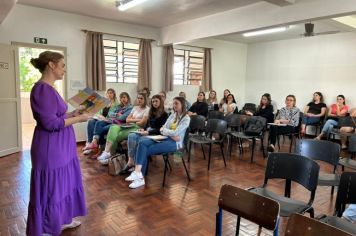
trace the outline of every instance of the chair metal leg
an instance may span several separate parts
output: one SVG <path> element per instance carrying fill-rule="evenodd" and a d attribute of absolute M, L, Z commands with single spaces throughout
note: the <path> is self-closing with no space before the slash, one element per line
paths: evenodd
<path fill-rule="evenodd" d="M 311 218 L 314 218 L 314 209 L 312 206 L 308 211 L 310 215 Z"/>
<path fill-rule="evenodd" d="M 279 226 L 280 217 L 277 217 L 277 219 L 275 229 L 273 232 L 273 236 L 278 236 L 278 232 Z"/>
<path fill-rule="evenodd" d="M 222 234 L 222 210 L 223 209 L 219 208 L 219 212 L 217 213 L 216 214 L 216 226 L 215 235 L 217 236 L 221 236 Z"/>
<path fill-rule="evenodd" d="M 236 229 L 235 235 L 238 236 L 239 234 L 240 225 L 241 217 L 239 216 L 237 216 Z"/>
<path fill-rule="evenodd" d="M 165 185 L 166 173 L 168 168 L 167 165 L 168 159 L 168 155 L 163 155 L 164 163 L 164 175 L 162 185 L 163 188 Z"/>
<path fill-rule="evenodd" d="M 335 194 L 334 193 L 334 186 L 332 186 L 331 189 L 331 195 Z"/>
<path fill-rule="evenodd" d="M 221 151 L 224 163 L 225 168 L 226 166 L 226 162 L 223 149 L 223 143 L 221 143 L 220 146 Z"/>
<path fill-rule="evenodd" d="M 254 137 L 252 140 L 252 145 L 251 158 L 250 163 L 253 163 L 253 159 L 255 146 L 256 141 Z"/>
<path fill-rule="evenodd" d="M 202 143 L 201 146 L 201 147 L 203 155 L 204 161 L 206 159 L 204 150 L 203 145 Z"/>
<path fill-rule="evenodd" d="M 189 146 L 188 150 L 189 148 L 188 153 L 188 164 L 190 162 L 191 150 L 192 142 L 189 141 Z"/>
<path fill-rule="evenodd" d="M 182 161 L 187 177 L 189 182 L 191 180 L 190 177 L 189 173 L 186 166 L 184 159 L 184 156 L 182 156 Z"/>
<path fill-rule="evenodd" d="M 167 163 L 170 171 L 172 172 L 172 167 L 169 161 L 169 158 L 167 158 Z"/>
<path fill-rule="evenodd" d="M 293 134 L 291 137 L 290 147 L 289 149 L 289 153 L 293 152 L 292 151 L 293 142 L 295 138 Z"/>
<path fill-rule="evenodd" d="M 208 172 L 210 170 L 210 166 L 211 156 L 211 152 L 212 144 L 209 144 L 209 152 L 208 165 Z"/>
<path fill-rule="evenodd" d="M 291 192 L 291 181 L 290 179 L 286 179 L 285 188 L 285 197 L 286 197 L 290 198 Z"/>
<path fill-rule="evenodd" d="M 264 143 L 264 137 L 262 134 L 261 139 L 261 147 L 264 159 L 265 158 L 267 157 L 265 152 Z"/>

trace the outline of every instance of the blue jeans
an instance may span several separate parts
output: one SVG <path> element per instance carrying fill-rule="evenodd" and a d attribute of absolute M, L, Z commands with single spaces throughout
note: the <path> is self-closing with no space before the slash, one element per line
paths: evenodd
<path fill-rule="evenodd" d="M 327 120 L 323 127 L 322 132 L 326 134 L 326 137 L 329 137 L 329 135 L 333 128 L 338 125 L 338 121 L 332 120 L 334 119 L 330 119 L 328 120 Z"/>
<path fill-rule="evenodd" d="M 142 165 L 142 171 L 143 175 L 146 175 L 147 169 L 147 165 L 148 159 L 151 155 L 155 155 L 169 152 L 173 152 L 177 150 L 177 142 L 170 138 L 168 138 L 160 142 L 158 142 L 148 138 L 143 138 L 139 140 L 137 149 L 136 154 L 136 165 Z"/>
<path fill-rule="evenodd" d="M 91 143 L 93 139 L 93 135 L 95 126 L 95 124 L 99 121 L 95 119 L 91 119 L 88 121 L 87 128 L 87 142 L 90 143 Z"/>
<path fill-rule="evenodd" d="M 92 137 L 91 139 L 95 138 L 96 139 L 99 141 L 99 144 L 105 144 L 104 136 L 107 134 L 112 124 L 105 121 L 97 121 L 95 124 L 95 125 Z M 89 141 L 89 136 L 88 139 Z"/>
<path fill-rule="evenodd" d="M 303 124 L 309 125 L 313 124 L 316 124 L 320 122 L 320 117 L 303 117 L 302 125 Z"/>
<path fill-rule="evenodd" d="M 135 161 L 135 157 L 137 149 L 138 144 L 140 140 L 147 138 L 147 137 L 141 135 L 136 133 L 130 133 L 128 137 L 128 153 L 129 157 L 133 158 L 134 162 Z"/>
<path fill-rule="evenodd" d="M 344 217 L 349 219 L 353 221 L 356 221 L 356 204 L 350 204 L 343 213 L 343 215 Z"/>

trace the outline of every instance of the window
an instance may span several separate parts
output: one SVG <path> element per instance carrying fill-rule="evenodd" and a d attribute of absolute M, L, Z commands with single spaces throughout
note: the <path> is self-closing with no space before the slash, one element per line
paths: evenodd
<path fill-rule="evenodd" d="M 179 49 L 174 49 L 174 84 L 181 85 L 201 85 L 201 81 L 203 76 L 203 63 L 204 53 L 195 51 Z"/>
<path fill-rule="evenodd" d="M 138 55 L 139 43 L 132 43 L 128 42 L 109 39 L 103 39 L 105 61 L 106 79 L 107 82 L 122 83 L 137 83 L 138 77 Z"/>

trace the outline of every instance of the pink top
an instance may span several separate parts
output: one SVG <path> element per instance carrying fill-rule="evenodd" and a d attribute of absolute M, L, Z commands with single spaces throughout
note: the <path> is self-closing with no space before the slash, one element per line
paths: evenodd
<path fill-rule="evenodd" d="M 337 105 L 336 104 L 332 104 L 331 107 L 331 114 L 336 115 L 337 115 Z M 346 105 L 344 105 L 340 112 L 342 111 L 346 111 L 347 113 L 348 109 L 348 106 Z"/>

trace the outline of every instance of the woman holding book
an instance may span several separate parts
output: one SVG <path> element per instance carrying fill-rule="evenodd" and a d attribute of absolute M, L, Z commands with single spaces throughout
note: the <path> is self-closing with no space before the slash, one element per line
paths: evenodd
<path fill-rule="evenodd" d="M 147 168 L 147 163 L 149 156 L 169 152 L 173 152 L 178 149 L 183 147 L 183 142 L 186 130 L 189 126 L 190 121 L 190 117 L 186 113 L 185 99 L 182 97 L 175 97 L 173 101 L 173 107 L 174 113 L 171 114 L 166 122 L 160 130 L 162 135 L 168 137 L 159 142 L 147 138 L 139 141 L 135 157 L 136 159 L 136 163 L 135 170 L 124 180 L 129 181 L 133 182 L 128 186 L 131 188 L 137 188 L 145 185 L 145 182 L 142 171 L 145 173 Z"/>
<path fill-rule="evenodd" d="M 87 145 L 83 149 L 83 154 L 90 154 L 93 150 L 97 150 L 99 148 L 99 144 L 104 144 L 104 137 L 108 132 L 110 128 L 113 124 L 124 124 L 132 109 L 131 100 L 129 94 L 126 92 L 122 92 L 119 97 L 120 97 L 120 104 L 116 106 L 115 110 L 112 114 L 109 110 L 108 116 L 104 119 L 96 121 L 92 132 L 88 132 L 87 141 Z M 93 158 L 97 158 L 97 156 L 93 156 Z"/>
<path fill-rule="evenodd" d="M 145 94 L 139 93 L 137 96 L 137 103 L 136 101 L 137 106 L 132 109 L 130 114 L 126 120 L 126 124 L 119 124 L 110 126 L 105 147 L 105 149 L 102 153 L 98 158 L 98 160 L 101 164 L 105 165 L 108 163 L 111 153 L 115 153 L 117 144 L 124 140 L 128 138 L 130 131 L 134 131 L 141 128 L 144 128 L 148 119 L 149 107 L 147 107 L 147 98 Z"/>
<path fill-rule="evenodd" d="M 146 129 L 139 129 L 137 133 L 133 133 L 129 134 L 128 139 L 128 157 L 129 157 L 127 165 L 120 172 L 121 175 L 128 174 L 134 170 L 135 162 L 135 156 L 137 148 L 137 145 L 140 140 L 144 138 L 148 135 L 160 135 L 160 129 L 164 124 L 167 120 L 168 116 L 164 109 L 164 103 L 162 97 L 159 95 L 154 95 L 151 100 L 151 105 L 148 120 L 148 124 Z"/>
<path fill-rule="evenodd" d="M 267 149 L 270 152 L 274 152 L 275 148 L 275 144 L 278 136 L 279 135 L 287 134 L 296 131 L 297 128 L 299 124 L 300 110 L 296 106 L 296 99 L 294 95 L 288 95 L 285 101 L 286 105 L 287 106 L 280 109 L 279 113 L 274 122 L 276 124 L 270 126 L 269 139 L 270 137 L 270 144 Z"/>

